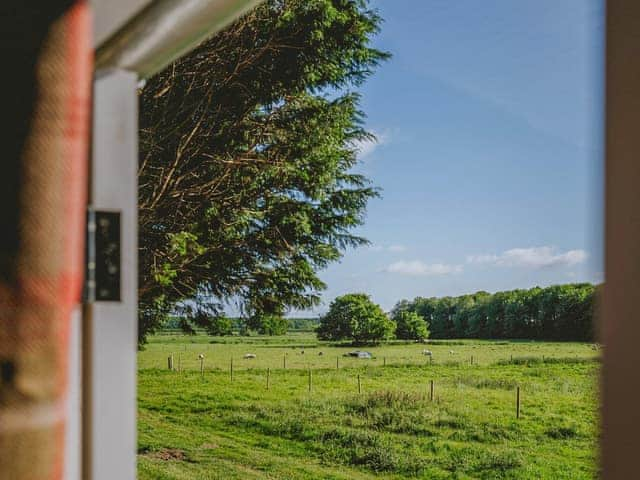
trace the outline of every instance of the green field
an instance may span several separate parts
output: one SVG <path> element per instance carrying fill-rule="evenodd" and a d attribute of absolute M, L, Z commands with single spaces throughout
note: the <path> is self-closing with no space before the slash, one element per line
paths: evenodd
<path fill-rule="evenodd" d="M 139 355 L 139 478 L 146 479 L 300 479 L 447 478 L 577 479 L 597 477 L 598 400 L 597 396 L 598 352 L 589 344 L 572 343 L 461 341 L 434 342 L 428 345 L 402 343 L 366 348 L 375 355 L 371 360 L 341 357 L 350 347 L 319 344 L 311 334 L 292 334 L 286 337 L 213 338 L 209 337 L 155 336 Z M 181 372 L 167 371 L 167 357 L 172 355 Z M 521 391 L 521 417 L 516 420 L 516 387 Z M 204 355 L 204 377 L 200 375 L 199 353 Z M 433 352 L 432 361 L 421 353 L 426 348 Z M 256 359 L 243 360 L 244 353 L 255 353 Z M 433 380 L 435 398 L 431 401 L 429 383 Z M 231 358 L 234 369 L 233 381 L 230 374 Z"/>

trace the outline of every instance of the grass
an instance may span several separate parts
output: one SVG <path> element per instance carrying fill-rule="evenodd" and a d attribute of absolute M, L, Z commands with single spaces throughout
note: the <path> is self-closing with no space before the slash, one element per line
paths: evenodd
<path fill-rule="evenodd" d="M 214 343 L 221 339 L 156 336 L 139 356 L 139 479 L 396 479 L 407 478 L 444 479 L 584 479 L 597 477 L 597 353 L 587 344 L 567 343 L 466 341 L 425 346 L 433 352 L 433 364 L 422 355 L 423 344 L 396 344 L 370 348 L 376 358 L 368 361 L 341 357 L 350 348 L 319 344 L 309 335 L 294 335 L 261 341 L 253 336 L 250 343 Z M 183 373 L 166 371 L 167 355 L 180 353 Z M 515 386 L 521 387 L 521 419 L 515 419 Z M 200 377 L 197 354 L 205 353 L 205 378 Z M 228 370 L 230 358 L 234 357 L 234 377 L 232 382 Z M 240 359 L 247 351 L 258 355 L 253 361 Z M 429 381 L 434 380 L 435 400 L 429 398 Z M 362 393 L 358 395 L 357 376 L 361 377 Z M 287 353 L 287 370 L 282 369 L 283 355 Z M 309 393 L 309 368 L 312 372 L 312 389 Z M 270 371 L 270 387 L 267 391 L 267 367 Z"/>
<path fill-rule="evenodd" d="M 371 347 L 353 347 L 318 342 L 312 333 L 294 333 L 283 337 L 222 337 L 163 335 L 154 336 L 139 357 L 139 368 L 143 370 L 156 368 L 164 370 L 167 366 L 167 357 L 173 354 L 176 367 L 179 360 L 185 370 L 199 370 L 198 354 L 205 354 L 204 366 L 206 370 L 229 370 L 231 358 L 234 358 L 234 369 L 283 368 L 285 356 L 287 369 L 311 369 L 335 368 L 337 356 L 341 367 L 356 367 L 364 365 L 362 360 L 342 357 L 345 352 L 357 349 L 370 351 L 376 358 L 365 363 L 370 366 L 393 365 L 428 365 L 431 359 L 421 354 L 424 349 L 431 350 L 434 364 L 470 363 L 472 355 L 476 364 L 483 365 L 501 362 L 551 362 L 555 360 L 565 361 L 572 358 L 579 360 L 598 358 L 599 352 L 586 343 L 564 343 L 521 341 L 434 341 L 428 344 L 409 342 L 399 342 Z M 258 358 L 247 360 L 241 358 L 247 353 L 254 353 Z"/>

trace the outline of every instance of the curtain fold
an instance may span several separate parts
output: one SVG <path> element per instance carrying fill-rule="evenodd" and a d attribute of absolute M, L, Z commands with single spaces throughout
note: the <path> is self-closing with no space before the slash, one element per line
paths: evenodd
<path fill-rule="evenodd" d="M 13 123 L 7 128 L 8 155 L 1 162 L 0 220 L 4 239 L 0 240 L 0 478 L 14 480 L 61 479 L 63 469 L 69 323 L 72 307 L 79 302 L 82 281 L 92 67 L 91 22 L 88 2 L 51 1 L 45 6 L 0 6 L 0 20 L 5 37 L 1 51 L 6 54 L 5 75 L 12 77 L 2 82 L 5 120 Z"/>

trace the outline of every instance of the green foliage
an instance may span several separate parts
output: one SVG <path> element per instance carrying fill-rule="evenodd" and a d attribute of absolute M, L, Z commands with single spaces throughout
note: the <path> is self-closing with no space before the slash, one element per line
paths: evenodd
<path fill-rule="evenodd" d="M 210 335 L 221 336 L 228 335 L 232 335 L 232 320 L 224 315 L 217 315 L 209 319 L 205 328 L 206 332 Z"/>
<path fill-rule="evenodd" d="M 317 328 L 319 324 L 319 318 L 315 317 L 311 318 L 306 318 L 302 317 L 300 318 L 292 317 L 288 317 L 287 319 L 289 323 L 289 330 L 295 331 L 299 331 L 314 332 Z"/>
<path fill-rule="evenodd" d="M 414 312 L 428 320 L 433 338 L 509 338 L 588 341 L 593 339 L 594 310 L 597 292 L 596 287 L 590 284 L 582 283 L 500 292 L 493 294 L 482 292 L 456 297 L 428 298 L 418 297 L 411 301 L 403 300 L 396 305 L 394 312 Z"/>
<path fill-rule="evenodd" d="M 317 332 L 320 339 L 329 340 L 342 340 L 347 339 L 352 340 L 356 343 L 365 343 L 376 342 L 390 338 L 395 330 L 395 323 L 389 319 L 380 306 L 372 302 L 367 294 L 348 294 L 336 298 L 331 304 L 328 313 L 321 318 Z"/>
<path fill-rule="evenodd" d="M 178 303 L 208 301 L 207 309 L 223 310 L 224 302 L 236 302 L 247 316 L 279 315 L 291 308 L 304 309 L 318 304 L 320 291 L 325 288 L 316 271 L 341 258 L 346 249 L 367 243 L 351 231 L 362 223 L 368 200 L 379 194 L 366 178 L 351 171 L 357 163 L 356 144 L 374 137 L 362 127 L 364 115 L 359 109 L 359 97 L 354 91 L 389 54 L 370 47 L 371 39 L 377 32 L 382 19 L 362 1 L 306 0 L 269 0 L 147 82 L 140 94 L 139 218 L 140 224 L 139 286 L 141 339 L 158 327 Z"/>
<path fill-rule="evenodd" d="M 201 305 L 183 304 L 176 308 L 178 315 L 169 322 L 172 325 L 176 325 L 183 331 L 191 335 L 196 335 L 198 330 L 203 330 L 209 335 L 220 336 L 231 335 L 233 332 L 233 320 L 227 317 L 215 309 L 208 309 Z"/>
<path fill-rule="evenodd" d="M 392 318 L 396 325 L 395 337 L 399 339 L 414 340 L 423 340 L 428 338 L 429 336 L 428 324 L 423 317 L 412 311 L 404 311 L 395 311 Z"/>
<path fill-rule="evenodd" d="M 256 331 L 261 334 L 273 336 L 276 335 L 283 335 L 287 333 L 289 324 L 288 320 L 281 315 L 274 315 L 262 314 L 260 315 L 255 315 L 247 319 L 246 324 L 248 329 Z"/>

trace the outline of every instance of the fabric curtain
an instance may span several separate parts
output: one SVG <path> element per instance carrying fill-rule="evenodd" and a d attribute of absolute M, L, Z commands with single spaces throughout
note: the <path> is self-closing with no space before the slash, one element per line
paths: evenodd
<path fill-rule="evenodd" d="M 72 308 L 79 302 L 83 273 L 84 229 L 87 185 L 87 168 L 92 67 L 91 22 L 88 3 L 50 0 L 46 2 L 8 2 L 0 8 L 1 36 L 0 47 L 5 61 L 1 93 L 4 118 L 4 158 L 0 160 L 0 308 L 0 478 L 14 480 L 61 479 L 63 468 L 69 322 Z"/>

